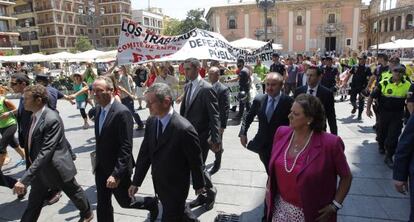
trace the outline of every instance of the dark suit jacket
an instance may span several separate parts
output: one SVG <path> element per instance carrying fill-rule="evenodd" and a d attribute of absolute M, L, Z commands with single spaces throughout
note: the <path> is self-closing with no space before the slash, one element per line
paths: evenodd
<path fill-rule="evenodd" d="M 18 125 L 18 131 L 19 143 L 22 147 L 26 148 L 26 134 L 27 134 L 30 127 L 31 119 L 32 112 L 28 111 L 24 109 L 23 101 L 23 97 L 21 97 L 19 102 L 19 106 L 17 111 L 17 115 L 16 117 Z M 29 164 L 29 161 L 26 161 L 26 164 Z M 29 166 L 30 165 L 26 166 L 29 167 Z"/>
<path fill-rule="evenodd" d="M 230 93 L 229 88 L 220 82 L 217 82 L 213 87 L 213 88 L 217 94 L 218 100 L 219 113 L 220 121 L 220 127 L 222 128 L 226 128 L 229 114 L 230 104 L 230 99 L 229 97 Z"/>
<path fill-rule="evenodd" d="M 131 176 L 134 162 L 133 160 L 132 151 L 133 124 L 132 115 L 128 108 L 115 100 L 112 105 L 107 114 L 102 129 L 101 134 L 99 134 L 99 118 L 102 107 L 97 106 L 96 120 L 95 125 L 96 149 L 96 170 L 101 172 L 106 176 L 112 175 L 116 178 L 121 178 L 128 175 Z"/>
<path fill-rule="evenodd" d="M 132 184 L 140 187 L 151 164 L 152 168 L 152 176 L 155 190 L 163 202 L 166 198 L 170 201 L 175 201 L 184 202 L 188 194 L 190 183 L 190 171 L 191 173 L 193 186 L 195 190 L 204 187 L 203 165 L 198 135 L 191 123 L 177 113 L 174 112 L 158 142 L 156 138 L 157 132 L 157 123 L 158 119 L 150 116 L 146 122 L 145 135 L 137 158 L 135 172 Z"/>
<path fill-rule="evenodd" d="M 414 145 L 414 116 L 411 115 L 401 136 L 394 156 L 394 162 L 393 179 L 400 181 L 407 181 L 409 176 L 412 180 L 414 176 L 414 148 L 413 143 Z M 414 195 L 411 192 L 410 195 Z"/>
<path fill-rule="evenodd" d="M 69 149 L 71 149 L 70 145 L 65 138 L 64 131 L 64 126 L 59 114 L 55 111 L 47 107 L 46 106 L 44 111 L 39 119 L 37 124 L 33 130 L 30 149 L 28 156 L 29 156 L 32 163 L 21 178 L 21 182 L 28 186 L 35 177 L 39 177 L 44 184 L 52 188 L 58 187 L 63 182 L 67 182 L 73 179 L 76 174 L 76 169 Z M 28 134 L 26 140 L 28 142 Z"/>
<path fill-rule="evenodd" d="M 337 135 L 337 127 L 335 109 L 334 105 L 335 103 L 334 99 L 333 92 L 327 88 L 321 85 L 319 85 L 317 90 L 316 95 L 320 100 L 324 107 L 327 120 L 330 128 L 330 132 L 333 134 Z M 294 98 L 296 98 L 299 94 L 306 93 L 307 93 L 308 87 L 309 86 L 304 86 L 297 88 L 294 94 Z"/>
<path fill-rule="evenodd" d="M 213 143 L 220 143 L 221 141 L 219 131 L 220 124 L 219 121 L 219 116 L 217 96 L 215 91 L 212 88 L 211 84 L 202 79 L 201 79 L 198 86 L 193 93 L 191 101 L 189 107 L 186 108 L 187 90 L 189 86 L 188 83 L 185 87 L 185 92 L 180 109 L 180 114 L 188 120 L 195 128 L 199 136 L 202 148 L 205 148 L 205 146 L 209 137 Z"/>
<path fill-rule="evenodd" d="M 256 115 L 258 118 L 259 124 L 258 131 L 254 138 L 250 141 L 247 147 L 248 149 L 258 153 L 263 152 L 270 152 L 272 147 L 274 135 L 279 126 L 289 126 L 289 121 L 288 116 L 290 112 L 291 107 L 293 103 L 293 99 L 290 97 L 282 94 L 272 116 L 270 123 L 267 120 L 266 111 L 268 98 L 268 94 L 263 94 L 256 96 L 250 109 L 247 114 L 243 120 L 239 135 L 247 135 L 248 130 Z"/>

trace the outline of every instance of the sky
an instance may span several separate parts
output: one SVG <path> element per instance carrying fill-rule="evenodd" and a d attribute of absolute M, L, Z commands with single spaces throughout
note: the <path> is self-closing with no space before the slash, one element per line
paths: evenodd
<path fill-rule="evenodd" d="M 158 7 L 163 9 L 163 13 L 173 18 L 181 19 L 185 19 L 187 11 L 191 9 L 202 8 L 206 8 L 206 13 L 210 6 L 221 5 L 227 4 L 228 0 L 181 0 L 177 1 L 173 0 L 132 0 L 132 9 L 139 9 L 148 8 L 148 1 L 151 7 Z M 372 0 L 362 0 L 363 2 L 368 4 Z M 230 2 L 239 2 L 239 0 L 230 0 Z M 244 2 L 249 2 L 253 0 L 244 0 Z"/>

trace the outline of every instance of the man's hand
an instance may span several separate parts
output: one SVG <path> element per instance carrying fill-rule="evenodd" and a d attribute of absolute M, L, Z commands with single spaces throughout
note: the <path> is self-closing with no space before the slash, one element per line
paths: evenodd
<path fill-rule="evenodd" d="M 14 194 L 21 195 L 25 193 L 26 187 L 26 186 L 19 181 L 17 181 L 14 186 L 13 191 Z"/>
<path fill-rule="evenodd" d="M 206 190 L 203 186 L 203 188 L 201 188 L 195 191 L 195 193 L 197 196 L 207 191 Z"/>
<path fill-rule="evenodd" d="M 211 144 L 211 150 L 215 153 L 219 152 L 221 150 L 221 146 L 220 145 L 222 144 L 218 143 L 213 143 L 215 144 Z"/>
<path fill-rule="evenodd" d="M 117 187 L 119 184 L 120 180 L 115 178 L 116 177 L 110 176 L 109 176 L 107 180 L 107 182 L 106 187 L 112 189 L 118 188 Z"/>
<path fill-rule="evenodd" d="M 224 132 L 225 128 L 219 128 L 219 133 L 222 135 Z"/>
<path fill-rule="evenodd" d="M 373 115 L 371 109 L 367 109 L 366 112 L 367 116 L 370 118 L 372 118 Z"/>
<path fill-rule="evenodd" d="M 131 198 L 135 197 L 134 196 L 138 191 L 139 187 L 132 185 L 131 185 L 128 190 L 129 197 Z"/>
<path fill-rule="evenodd" d="M 317 212 L 321 215 L 315 220 L 319 222 L 324 222 L 329 220 L 336 212 L 336 211 L 332 205 L 330 204 L 329 204 L 322 209 Z"/>
<path fill-rule="evenodd" d="M 180 96 L 176 98 L 175 103 L 180 104 L 183 98 L 183 96 Z"/>
<path fill-rule="evenodd" d="M 407 194 L 407 182 L 405 181 L 400 181 L 394 180 L 394 185 L 396 189 L 399 193 L 401 193 L 405 195 Z"/>
<path fill-rule="evenodd" d="M 240 138 L 241 145 L 246 148 L 247 144 L 248 141 L 247 136 L 243 135 L 241 135 Z"/>

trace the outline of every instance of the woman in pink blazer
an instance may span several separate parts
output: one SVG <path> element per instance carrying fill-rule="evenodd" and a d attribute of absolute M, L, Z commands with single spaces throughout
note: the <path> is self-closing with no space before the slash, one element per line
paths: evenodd
<path fill-rule="evenodd" d="M 336 221 L 337 211 L 342 208 L 342 204 L 351 186 L 352 176 L 344 152 L 344 145 L 340 137 L 324 132 L 325 124 L 325 113 L 321 102 L 314 96 L 303 94 L 296 98 L 289 115 L 290 127 L 280 126 L 275 135 L 269 167 L 269 177 L 266 196 L 267 214 L 267 221 L 278 222 L 291 222 Z M 337 187 L 337 180 L 338 175 L 340 179 Z"/>

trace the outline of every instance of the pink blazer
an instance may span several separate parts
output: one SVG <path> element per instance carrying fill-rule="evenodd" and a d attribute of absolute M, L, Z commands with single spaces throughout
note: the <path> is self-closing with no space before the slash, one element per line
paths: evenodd
<path fill-rule="evenodd" d="M 319 215 L 318 211 L 333 201 L 337 187 L 337 176 L 346 176 L 351 174 L 344 152 L 344 144 L 340 137 L 324 132 L 321 133 L 314 133 L 308 146 L 308 154 L 300 172 L 297 177 L 298 189 L 299 187 L 306 222 L 313 222 Z M 266 193 L 267 213 L 267 220 L 271 221 L 274 206 L 275 196 L 278 192 L 277 184 L 277 180 L 282 178 L 276 178 L 273 166 L 276 159 L 283 154 L 282 149 L 288 145 L 293 129 L 286 126 L 280 126 L 274 137 L 271 158 L 269 164 L 269 176 Z M 336 222 L 336 216 L 329 221 Z"/>

